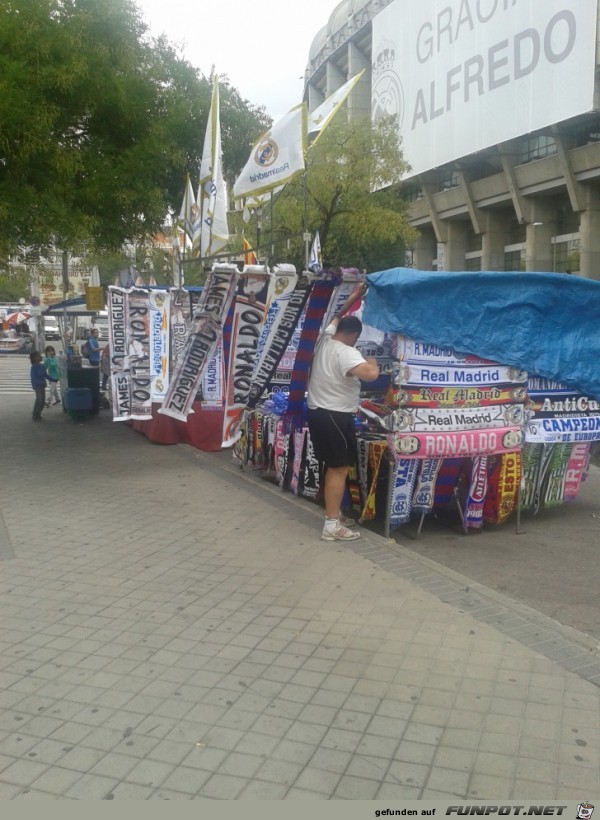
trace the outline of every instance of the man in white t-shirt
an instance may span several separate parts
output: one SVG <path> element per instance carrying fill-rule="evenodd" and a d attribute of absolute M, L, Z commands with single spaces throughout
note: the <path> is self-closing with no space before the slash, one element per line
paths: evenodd
<path fill-rule="evenodd" d="M 308 426 L 317 460 L 325 465 L 324 491 L 325 505 L 325 523 L 321 538 L 327 541 L 344 541 L 359 538 L 361 534 L 347 528 L 350 522 L 341 515 L 340 508 L 345 489 L 348 470 L 356 461 L 356 438 L 354 424 L 354 417 L 359 403 L 360 381 L 373 381 L 379 377 L 379 369 L 375 359 L 363 357 L 354 347 L 362 331 L 362 322 L 355 316 L 344 316 L 354 302 L 362 298 L 367 288 L 361 284 L 350 296 L 335 315 L 331 323 L 320 336 L 315 346 L 308 387 Z"/>

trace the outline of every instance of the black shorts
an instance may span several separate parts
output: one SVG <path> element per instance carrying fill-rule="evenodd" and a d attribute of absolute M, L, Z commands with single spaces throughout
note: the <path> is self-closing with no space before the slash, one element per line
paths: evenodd
<path fill-rule="evenodd" d="M 336 467 L 355 466 L 357 453 L 357 445 L 353 413 L 332 411 L 319 408 L 313 410 L 308 408 L 308 427 L 317 460 L 325 463 L 325 467 Z"/>

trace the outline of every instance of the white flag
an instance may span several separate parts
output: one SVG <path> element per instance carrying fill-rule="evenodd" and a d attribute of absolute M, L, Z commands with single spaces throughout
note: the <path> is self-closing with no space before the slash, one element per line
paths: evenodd
<path fill-rule="evenodd" d="M 190 178 L 188 174 L 181 208 L 178 221 L 192 241 L 194 230 L 195 208 L 195 199 L 193 189 Z"/>
<path fill-rule="evenodd" d="M 214 78 L 212 99 L 205 137 L 201 165 L 197 204 L 201 210 L 200 255 L 204 258 L 218 253 L 229 242 L 229 233 L 227 217 L 227 193 L 222 171 L 222 159 L 218 81 Z"/>
<path fill-rule="evenodd" d="M 311 147 L 315 144 L 320 135 L 344 102 L 356 84 L 360 79 L 364 73 L 365 69 L 363 69 L 333 93 L 319 106 L 314 111 L 308 115 L 308 128 L 307 126 L 308 137 L 313 136 Z"/>
<path fill-rule="evenodd" d="M 251 154 L 234 187 L 234 198 L 253 196 L 269 191 L 286 183 L 305 168 L 306 132 L 306 105 L 302 103 L 293 108 L 264 134 L 253 147 Z"/>

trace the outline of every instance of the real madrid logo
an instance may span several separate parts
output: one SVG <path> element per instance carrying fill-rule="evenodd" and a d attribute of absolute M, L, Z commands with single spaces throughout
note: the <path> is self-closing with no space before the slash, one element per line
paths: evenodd
<path fill-rule="evenodd" d="M 258 144 L 255 153 L 255 162 L 262 167 L 267 167 L 273 164 L 276 160 L 278 156 L 279 150 L 277 143 L 271 138 L 268 136 Z"/>
<path fill-rule="evenodd" d="M 373 119 L 376 123 L 380 118 L 390 115 L 398 115 L 398 120 L 401 128 L 404 113 L 404 93 L 400 78 L 395 68 L 396 56 L 394 44 L 383 41 L 375 51 L 372 68 L 372 103 Z"/>

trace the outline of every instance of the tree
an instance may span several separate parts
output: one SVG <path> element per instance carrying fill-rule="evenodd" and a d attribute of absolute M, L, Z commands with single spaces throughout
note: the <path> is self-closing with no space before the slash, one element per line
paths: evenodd
<path fill-rule="evenodd" d="M 407 167 L 398 142 L 396 118 L 382 118 L 375 126 L 367 119 L 349 122 L 338 116 L 308 151 L 306 179 L 308 229 L 311 233 L 319 229 L 325 267 L 363 267 L 370 271 L 383 269 L 403 263 L 405 245 L 414 239 L 414 232 L 408 222 L 406 205 L 399 197 L 397 184 Z M 304 267 L 303 223 L 304 215 L 304 179 L 298 176 L 275 200 L 273 212 L 273 234 L 279 258 Z"/>
<path fill-rule="evenodd" d="M 40 245 L 53 240 L 68 250 L 84 242 L 88 247 L 116 249 L 125 241 L 150 236 L 162 226 L 169 209 L 178 213 L 186 172 L 197 178 L 210 99 L 211 82 L 178 55 L 165 38 L 152 40 L 133 0 L 5 0 L 0 11 L 0 249 L 3 255 L 21 245 Z M 247 155 L 253 142 L 269 123 L 265 111 L 250 105 L 226 84 L 221 116 L 232 137 L 224 142 L 227 162 L 233 171 L 240 160 L 231 146 Z"/>

